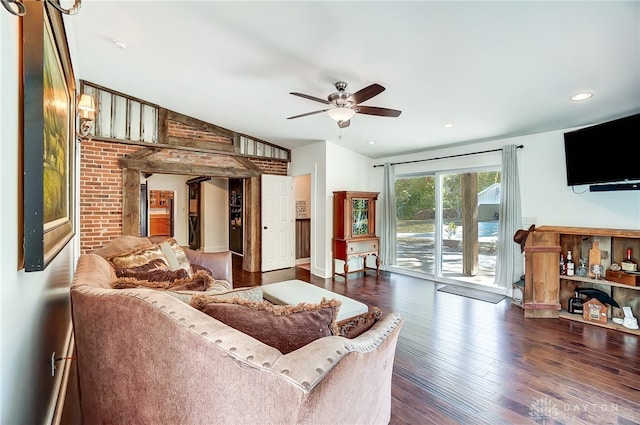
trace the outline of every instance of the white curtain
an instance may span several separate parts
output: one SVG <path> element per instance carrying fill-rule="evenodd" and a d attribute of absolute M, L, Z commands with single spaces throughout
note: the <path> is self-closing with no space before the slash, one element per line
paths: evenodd
<path fill-rule="evenodd" d="M 395 183 L 395 175 L 391 163 L 384 163 L 384 177 L 381 209 L 380 244 L 380 258 L 383 265 L 396 265 L 396 244 L 397 240 L 396 227 L 396 206 Z"/>
<path fill-rule="evenodd" d="M 513 283 L 519 280 L 524 271 L 524 265 L 523 256 L 520 249 L 520 245 L 513 242 L 513 236 L 518 229 L 522 228 L 522 215 L 517 160 L 517 145 L 507 145 L 502 148 L 502 169 L 501 200 L 499 212 L 499 230 L 497 251 L 495 284 L 510 291 Z"/>

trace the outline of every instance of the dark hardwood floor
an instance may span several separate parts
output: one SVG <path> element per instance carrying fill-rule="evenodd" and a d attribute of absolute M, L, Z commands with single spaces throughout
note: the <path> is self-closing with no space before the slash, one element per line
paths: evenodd
<path fill-rule="evenodd" d="M 397 346 L 393 379 L 391 424 L 640 424 L 640 337 L 633 335 L 561 319 L 524 319 L 522 310 L 507 300 L 494 304 L 436 291 L 439 284 L 430 281 L 382 271 L 378 277 L 372 272 L 351 274 L 347 284 L 341 276 L 334 280 L 319 278 L 300 268 L 282 270 L 265 273 L 250 273 L 242 271 L 238 261 L 234 261 L 234 286 L 253 286 L 291 279 L 300 279 L 388 311 L 400 312 L 405 320 Z"/>

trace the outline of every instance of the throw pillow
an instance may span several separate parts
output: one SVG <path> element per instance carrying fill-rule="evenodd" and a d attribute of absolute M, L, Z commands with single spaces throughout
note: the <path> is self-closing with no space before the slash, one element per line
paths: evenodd
<path fill-rule="evenodd" d="M 192 273 L 194 273 L 200 270 L 201 270 L 212 276 L 213 276 L 212 271 L 205 267 L 194 263 L 191 263 L 191 267 Z"/>
<path fill-rule="evenodd" d="M 221 280 L 216 280 L 213 287 L 204 292 L 198 291 L 185 291 L 181 290 L 172 292 L 169 294 L 189 305 L 193 296 L 214 296 L 231 297 L 235 295 L 237 297 L 249 300 L 262 301 L 262 287 L 248 288 L 239 288 L 235 290 L 232 290 L 231 286 L 228 282 Z M 247 289 L 256 290 L 251 292 Z"/>
<path fill-rule="evenodd" d="M 116 276 L 120 278 L 127 277 L 134 278 L 140 280 L 145 280 L 157 282 L 168 282 L 189 277 L 188 273 L 183 269 L 169 270 L 163 260 L 159 259 L 155 259 L 148 263 L 137 267 L 123 268 L 119 268 L 115 269 Z"/>
<path fill-rule="evenodd" d="M 192 271 L 191 264 L 182 248 L 174 238 L 169 238 L 159 244 L 164 254 L 168 261 L 169 268 L 172 270 L 176 270 L 181 268 L 191 275 Z"/>
<path fill-rule="evenodd" d="M 382 313 L 377 307 L 373 307 L 368 312 L 337 322 L 338 331 L 338 335 L 351 339 L 357 337 L 371 328 L 380 318 Z"/>
<path fill-rule="evenodd" d="M 120 289 L 137 288 L 141 287 L 159 290 L 180 291 L 178 290 L 201 291 L 205 291 L 211 289 L 215 284 L 215 280 L 210 276 L 203 272 L 196 272 L 193 276 L 175 280 L 170 282 L 163 282 L 144 280 L 129 277 L 119 278 L 111 284 L 114 289 Z"/>
<path fill-rule="evenodd" d="M 143 266 L 148 264 L 155 260 L 161 260 L 165 269 L 168 269 L 168 264 L 165 256 L 159 245 L 150 245 L 127 252 L 108 257 L 107 260 L 111 262 L 115 270 L 125 268 L 133 268 Z"/>
<path fill-rule="evenodd" d="M 215 292 L 204 294 L 195 294 L 198 299 L 197 304 L 205 304 L 211 302 L 219 302 L 236 299 L 257 302 L 263 302 L 263 294 L 262 287 L 258 286 L 256 287 L 245 287 L 219 292 Z"/>
<path fill-rule="evenodd" d="M 341 303 L 334 299 L 328 301 L 324 299 L 318 304 L 312 304 L 302 303 L 295 306 L 288 306 L 274 305 L 266 301 L 258 302 L 235 299 L 211 302 L 205 297 L 193 297 L 191 305 L 212 317 L 277 349 L 284 354 L 294 351 L 319 338 L 334 335 L 337 331 L 335 324 L 335 318 Z"/>

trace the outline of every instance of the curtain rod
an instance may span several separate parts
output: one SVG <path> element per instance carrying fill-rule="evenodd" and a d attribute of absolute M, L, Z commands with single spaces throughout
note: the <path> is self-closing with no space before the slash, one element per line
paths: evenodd
<path fill-rule="evenodd" d="M 435 160 L 452 158 L 472 155 L 479 154 L 494 152 L 503 151 L 502 147 L 497 149 L 495 149 L 475 152 L 460 154 L 431 158 L 418 160 L 406 161 L 402 162 L 390 163 L 390 165 L 396 165 L 412 163 L 428 161 Z M 374 168 L 379 167 L 383 167 L 385 164 L 377 164 L 373 166 Z M 524 145 L 517 145 L 517 149 L 524 148 Z"/>

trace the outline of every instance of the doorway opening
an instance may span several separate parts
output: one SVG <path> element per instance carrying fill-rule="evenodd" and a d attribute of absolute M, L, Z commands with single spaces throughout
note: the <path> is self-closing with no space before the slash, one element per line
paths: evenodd
<path fill-rule="evenodd" d="M 167 190 L 149 190 L 149 236 L 161 236 L 174 237 L 174 192 Z"/>
<path fill-rule="evenodd" d="M 294 188 L 296 212 L 295 217 L 296 222 L 295 237 L 295 251 L 296 267 L 311 271 L 311 174 L 305 174 L 303 175 L 295 176 L 293 182 Z"/>

